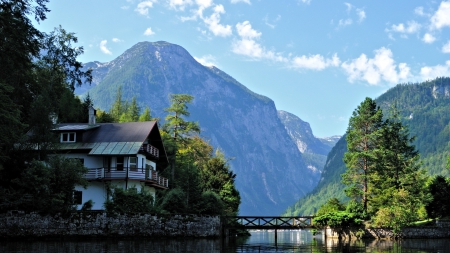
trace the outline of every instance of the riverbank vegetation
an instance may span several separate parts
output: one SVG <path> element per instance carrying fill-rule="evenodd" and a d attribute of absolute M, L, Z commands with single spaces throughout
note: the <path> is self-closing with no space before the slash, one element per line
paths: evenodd
<path fill-rule="evenodd" d="M 432 177 L 423 169 L 419 157 L 419 153 L 413 144 L 414 137 L 410 137 L 409 128 L 401 122 L 396 105 L 392 105 L 389 117 L 385 117 L 381 108 L 371 98 L 366 98 L 357 108 L 350 119 L 348 129 L 346 134 L 347 150 L 344 155 L 346 170 L 342 177 L 342 181 L 346 186 L 345 191 L 348 201 L 346 206 L 337 199 L 333 197 L 317 211 L 316 224 L 325 226 L 338 227 L 361 226 L 361 225 L 390 228 L 397 232 L 403 227 L 411 225 L 420 220 L 450 216 L 449 200 L 450 196 L 449 179 L 442 176 Z"/>

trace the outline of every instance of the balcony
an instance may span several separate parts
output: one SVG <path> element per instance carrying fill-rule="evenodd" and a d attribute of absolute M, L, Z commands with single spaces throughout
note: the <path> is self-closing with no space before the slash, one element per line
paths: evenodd
<path fill-rule="evenodd" d="M 159 149 L 149 144 L 144 144 L 140 147 L 140 151 L 142 152 L 146 152 L 152 155 L 157 158 L 159 158 Z"/>
<path fill-rule="evenodd" d="M 120 180 L 131 180 L 144 182 L 148 185 L 160 188 L 168 188 L 168 179 L 163 177 L 159 176 L 157 171 L 146 168 L 132 168 L 125 167 L 121 168 L 90 168 L 84 176 L 88 181 L 97 180 L 103 181 Z"/>

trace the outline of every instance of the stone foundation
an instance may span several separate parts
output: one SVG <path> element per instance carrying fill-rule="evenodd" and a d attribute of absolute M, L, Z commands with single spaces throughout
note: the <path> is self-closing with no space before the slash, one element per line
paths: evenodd
<path fill-rule="evenodd" d="M 395 235 L 391 229 L 377 228 L 370 228 L 362 229 L 364 231 L 359 233 L 363 233 L 362 237 L 366 238 L 385 239 L 399 238 L 410 239 L 421 239 L 419 238 L 427 239 L 450 238 L 450 222 L 446 221 L 436 221 L 435 226 L 425 227 L 409 227 L 403 228 L 399 235 Z M 326 228 L 324 232 L 326 237 L 333 238 L 338 238 L 340 233 L 340 237 L 347 239 L 356 239 L 358 236 L 358 228 L 351 229 L 347 229 L 339 232 L 330 228 Z"/>
<path fill-rule="evenodd" d="M 101 237 L 112 237 L 116 236 L 125 237 L 218 237 L 220 236 L 221 227 L 220 216 L 214 216 L 178 215 L 164 216 L 157 216 L 149 214 L 123 214 L 110 216 L 103 212 L 81 212 L 70 215 L 70 217 L 63 217 L 59 215 L 47 216 L 42 216 L 37 213 L 26 213 L 18 211 L 11 211 L 5 214 L 0 214 L 0 238 L 35 237 L 87 236 L 86 237 L 98 236 Z"/>

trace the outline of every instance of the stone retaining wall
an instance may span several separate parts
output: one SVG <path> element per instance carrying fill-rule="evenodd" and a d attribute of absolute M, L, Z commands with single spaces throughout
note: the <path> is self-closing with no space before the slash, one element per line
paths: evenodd
<path fill-rule="evenodd" d="M 133 237 L 139 236 L 146 237 L 156 236 L 161 237 L 220 237 L 221 225 L 220 216 L 173 215 L 171 216 L 158 216 L 147 214 L 123 214 L 110 216 L 103 212 L 81 212 L 72 214 L 70 217 L 63 217 L 59 215 L 47 216 L 42 216 L 37 213 L 27 213 L 16 211 L 11 211 L 5 214 L 0 214 L 0 238 L 25 237 L 49 237 L 72 236 L 84 236 L 88 237 L 95 236 L 112 237 L 110 236 Z"/>
<path fill-rule="evenodd" d="M 380 228 L 370 228 L 364 229 L 363 234 L 363 238 L 389 239 L 397 237 L 404 238 L 414 239 L 425 238 L 431 238 L 435 239 L 440 238 L 450 238 L 450 222 L 446 221 L 436 221 L 435 226 L 425 227 L 409 227 L 403 228 L 399 235 L 395 235 L 392 230 L 388 229 Z M 347 238 L 356 238 L 357 234 L 358 228 L 353 229 L 348 229 L 344 231 L 341 231 L 341 237 Z M 326 228 L 324 232 L 326 237 L 335 238 L 339 238 L 339 232 L 336 231 L 330 228 Z"/>

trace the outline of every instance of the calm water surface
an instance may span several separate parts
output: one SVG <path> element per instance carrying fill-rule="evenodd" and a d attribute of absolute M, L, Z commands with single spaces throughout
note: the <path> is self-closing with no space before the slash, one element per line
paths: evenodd
<path fill-rule="evenodd" d="M 331 238 L 326 240 L 320 235 L 313 236 L 308 230 L 292 231 L 278 231 L 277 236 L 277 241 L 275 241 L 274 231 L 251 231 L 252 237 L 226 240 L 196 239 L 160 239 L 156 240 L 148 239 L 107 240 L 103 239 L 81 240 L 51 240 L 29 241 L 0 241 L 0 253 L 6 253 L 19 252 L 23 253 L 36 252 L 47 252 L 51 253 L 62 252 L 74 253 L 97 252 L 159 252 L 163 253 L 168 252 L 182 252 L 205 253 L 215 252 L 220 253 L 249 252 L 314 252 L 318 253 L 323 252 L 444 252 L 450 252 L 450 239 L 418 240 L 404 240 L 395 242 L 384 240 L 361 240 L 349 242 L 340 242 Z"/>

